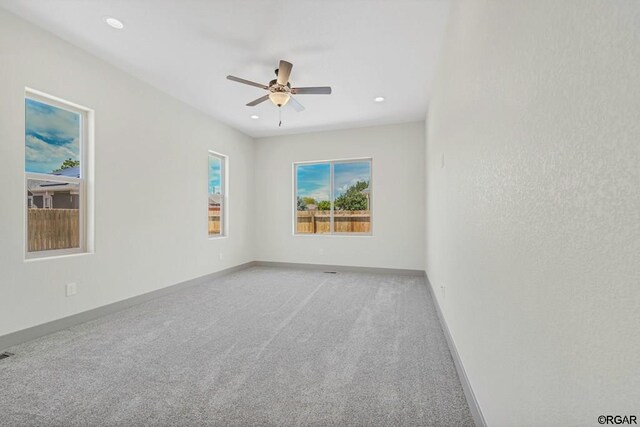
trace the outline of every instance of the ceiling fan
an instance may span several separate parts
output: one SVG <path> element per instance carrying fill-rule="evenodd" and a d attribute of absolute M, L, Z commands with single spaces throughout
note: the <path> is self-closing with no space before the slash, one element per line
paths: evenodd
<path fill-rule="evenodd" d="M 279 68 L 275 70 L 277 78 L 270 81 L 268 85 L 258 83 L 230 75 L 227 76 L 227 79 L 237 82 L 261 88 L 268 91 L 268 94 L 246 104 L 248 106 L 255 106 L 269 99 L 276 107 L 281 107 L 287 104 L 293 107 L 296 111 L 301 112 L 305 108 L 291 95 L 326 94 L 331 94 L 331 87 L 308 87 L 292 88 L 289 79 L 292 68 L 292 64 L 281 59 L 279 63 Z"/>

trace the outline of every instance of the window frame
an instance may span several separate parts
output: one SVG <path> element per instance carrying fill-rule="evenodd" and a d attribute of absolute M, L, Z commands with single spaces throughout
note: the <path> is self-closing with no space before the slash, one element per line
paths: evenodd
<path fill-rule="evenodd" d="M 220 187 L 221 191 L 220 210 L 221 217 L 220 222 L 220 234 L 216 235 L 212 235 L 208 233 L 208 198 L 209 194 L 208 189 L 209 175 L 209 167 L 207 167 L 207 231 L 208 239 L 219 239 L 228 237 L 228 222 L 229 224 L 228 215 L 228 168 L 229 156 L 212 150 L 208 150 L 207 163 L 208 163 L 210 157 L 214 157 L 220 159 L 221 163 L 221 168 L 220 172 L 221 178 L 221 183 Z"/>
<path fill-rule="evenodd" d="M 292 234 L 297 237 L 301 236 L 305 237 L 309 236 L 332 237 L 350 236 L 351 237 L 373 237 L 374 233 L 373 206 L 373 191 L 374 171 L 373 167 L 374 161 L 373 157 L 359 157 L 357 158 L 347 158 L 330 160 L 298 161 L 292 163 Z M 359 232 L 354 232 L 350 233 L 344 232 L 334 232 L 334 168 L 335 164 L 348 163 L 363 162 L 368 160 L 370 173 L 369 186 L 369 207 L 370 229 L 369 233 Z M 330 231 L 327 233 L 297 233 L 297 195 L 298 191 L 297 180 L 297 166 L 302 165 L 327 164 L 328 162 L 330 169 L 329 173 L 330 179 Z"/>
<path fill-rule="evenodd" d="M 88 108 L 30 88 L 25 88 L 23 100 L 25 132 L 22 134 L 26 136 L 26 101 L 29 99 L 80 115 L 80 139 L 79 144 L 80 178 L 68 177 L 43 173 L 26 172 L 26 144 L 23 168 L 24 176 L 24 255 L 25 261 L 30 261 L 72 255 L 88 254 L 93 252 L 92 239 L 89 238 L 91 229 L 90 212 L 92 215 L 92 200 L 89 189 L 92 184 L 93 163 L 90 155 L 93 145 L 94 111 Z M 78 185 L 79 205 L 79 247 L 71 248 L 36 251 L 29 251 L 29 207 L 28 184 L 29 180 L 36 180 L 56 182 Z"/>

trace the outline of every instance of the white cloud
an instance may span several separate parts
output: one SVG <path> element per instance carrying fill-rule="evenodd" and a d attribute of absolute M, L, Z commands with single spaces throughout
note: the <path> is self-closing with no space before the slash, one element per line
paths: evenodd
<path fill-rule="evenodd" d="M 26 103 L 27 134 L 39 134 L 45 137 L 55 137 L 56 139 L 73 140 L 79 138 L 79 126 L 80 116 L 76 113 L 36 101 L 30 100 Z"/>
<path fill-rule="evenodd" d="M 32 135 L 27 135 L 25 140 L 26 146 L 25 148 L 26 152 L 27 170 L 33 172 L 50 172 L 60 166 L 64 160 L 70 158 L 77 159 L 79 155 L 78 150 L 79 143 L 75 143 L 63 145 L 56 145 L 50 144 Z"/>
<path fill-rule="evenodd" d="M 362 177 L 355 177 L 357 178 L 352 178 L 351 181 L 337 188 L 336 189 L 336 195 L 340 195 L 346 192 L 349 188 L 357 183 L 357 182 L 366 180 L 366 178 Z"/>
<path fill-rule="evenodd" d="M 313 198 L 317 201 L 329 200 L 329 188 L 327 187 L 323 187 L 316 189 L 304 195 L 304 197 L 309 197 Z"/>

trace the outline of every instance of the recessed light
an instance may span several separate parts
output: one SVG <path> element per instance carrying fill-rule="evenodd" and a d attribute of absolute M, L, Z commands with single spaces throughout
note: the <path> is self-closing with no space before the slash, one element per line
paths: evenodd
<path fill-rule="evenodd" d="M 259 119 L 259 116 L 257 115 L 251 115 L 250 118 L 255 120 Z"/>
<path fill-rule="evenodd" d="M 124 24 L 119 20 L 115 18 L 111 17 L 105 17 L 104 20 L 109 26 L 115 29 L 122 29 L 124 28 Z"/>
<path fill-rule="evenodd" d="M 374 97 L 374 102 L 379 103 L 384 102 L 385 100 L 385 98 L 380 96 L 375 98 Z"/>

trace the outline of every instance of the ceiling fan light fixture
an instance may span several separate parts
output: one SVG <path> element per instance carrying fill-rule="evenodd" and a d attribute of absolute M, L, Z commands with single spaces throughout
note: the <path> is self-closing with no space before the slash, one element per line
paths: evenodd
<path fill-rule="evenodd" d="M 286 92 L 272 92 L 269 94 L 269 98 L 276 106 L 281 107 L 285 105 L 286 105 L 290 98 L 290 94 Z"/>

